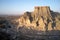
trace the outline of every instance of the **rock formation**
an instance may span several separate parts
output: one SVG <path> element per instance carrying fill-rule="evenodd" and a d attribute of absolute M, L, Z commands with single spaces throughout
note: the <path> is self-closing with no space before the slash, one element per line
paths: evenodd
<path fill-rule="evenodd" d="M 42 7 L 35 7 L 34 11 L 33 12 L 25 12 L 24 15 L 20 17 L 20 19 L 19 19 L 19 26 L 23 26 L 23 25 L 30 29 L 31 28 L 35 29 L 35 30 L 42 30 L 42 31 L 47 31 L 47 30 L 55 30 L 56 29 L 56 30 L 60 30 L 60 29 L 56 29 L 57 27 L 56 25 L 57 24 L 56 21 L 58 19 L 57 16 L 55 16 L 56 14 L 54 13 L 50 10 L 50 7 L 47 6 L 42 6 Z M 58 20 L 59 22 L 58 24 L 60 23 L 60 20 Z M 58 27 L 59 28 L 60 26 Z M 53 16 L 54 16 L 54 17 Z M 55 18 L 54 17 L 55 17 Z M 60 18 L 60 17 L 59 17 Z"/>

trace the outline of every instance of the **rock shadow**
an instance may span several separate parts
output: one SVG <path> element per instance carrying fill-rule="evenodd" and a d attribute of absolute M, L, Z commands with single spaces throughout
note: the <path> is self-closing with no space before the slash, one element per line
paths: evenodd
<path fill-rule="evenodd" d="M 51 11 L 52 21 L 53 21 L 52 23 L 52 27 L 53 31 L 56 26 L 56 21 L 55 17 L 57 17 L 57 16 L 56 12 Z"/>

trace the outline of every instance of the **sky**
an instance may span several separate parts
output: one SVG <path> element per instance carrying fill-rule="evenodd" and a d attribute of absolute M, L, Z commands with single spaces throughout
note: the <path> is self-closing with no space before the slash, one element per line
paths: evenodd
<path fill-rule="evenodd" d="M 50 9 L 54 11 L 60 12 L 60 0 L 0 0 L 0 14 L 21 14 L 26 11 L 33 11 L 35 6 L 50 6 Z"/>

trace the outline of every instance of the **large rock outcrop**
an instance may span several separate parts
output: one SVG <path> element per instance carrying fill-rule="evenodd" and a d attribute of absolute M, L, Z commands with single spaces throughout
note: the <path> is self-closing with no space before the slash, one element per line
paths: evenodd
<path fill-rule="evenodd" d="M 34 11 L 32 12 L 25 12 L 24 15 L 21 16 L 19 20 L 18 18 L 19 26 L 23 26 L 23 25 L 30 29 L 31 28 L 37 30 L 45 31 L 49 30 L 60 30 L 59 27 L 60 29 L 60 26 L 57 26 L 60 24 L 60 20 L 58 20 L 60 17 L 58 19 L 58 16 L 55 14 L 59 14 L 50 10 L 50 7 L 46 6 L 41 6 L 43 7 L 35 7 Z M 58 15 L 60 16 L 60 14 Z M 59 22 L 59 23 L 58 24 L 58 22 Z"/>

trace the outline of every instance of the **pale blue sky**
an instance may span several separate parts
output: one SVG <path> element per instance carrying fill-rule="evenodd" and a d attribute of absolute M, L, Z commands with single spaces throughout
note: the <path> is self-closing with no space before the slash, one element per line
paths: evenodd
<path fill-rule="evenodd" d="M 60 12 L 60 0 L 0 0 L 0 15 L 1 13 L 6 14 L 13 14 L 11 13 L 16 14 L 20 14 L 21 12 L 28 11 L 33 11 L 35 5 L 36 6 L 50 6 L 50 8 L 51 10 Z"/>

